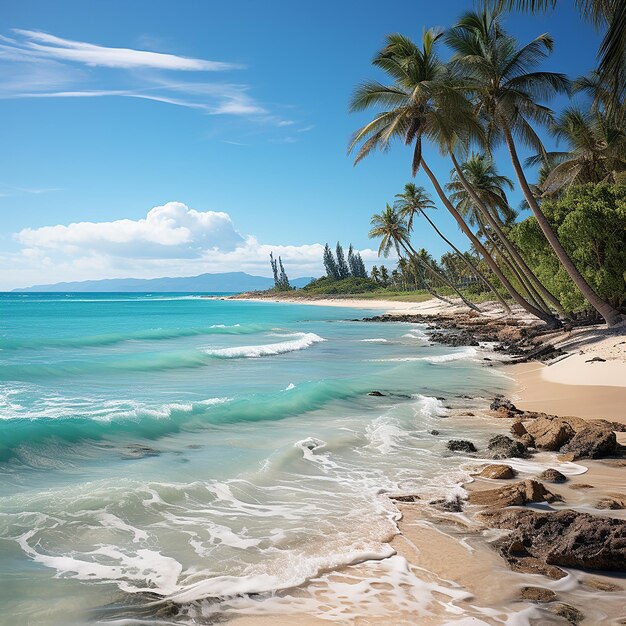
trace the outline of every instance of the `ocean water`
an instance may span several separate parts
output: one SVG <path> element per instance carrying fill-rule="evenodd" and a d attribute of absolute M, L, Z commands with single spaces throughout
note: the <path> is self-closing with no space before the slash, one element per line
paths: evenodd
<path fill-rule="evenodd" d="M 160 294 L 0 294 L 0 623 L 50 625 L 97 624 L 209 624 L 229 617 L 299 609 L 336 621 L 346 617 L 326 599 L 316 604 L 309 588 L 332 583 L 323 577 L 352 563 L 383 563 L 390 580 L 401 581 L 395 601 L 401 609 L 421 610 L 436 591 L 455 600 L 459 590 L 423 590 L 386 543 L 396 532 L 397 509 L 385 494 L 418 492 L 424 497 L 448 497 L 466 476 L 459 456 L 445 453 L 445 442 L 452 437 L 487 438 L 488 428 L 447 426 L 449 412 L 467 405 L 466 395 L 488 398 L 508 384 L 495 370 L 486 368 L 479 349 L 429 345 L 426 328 L 415 324 L 366 323 L 348 320 L 379 312 Z M 385 397 L 367 395 L 379 389 Z"/>

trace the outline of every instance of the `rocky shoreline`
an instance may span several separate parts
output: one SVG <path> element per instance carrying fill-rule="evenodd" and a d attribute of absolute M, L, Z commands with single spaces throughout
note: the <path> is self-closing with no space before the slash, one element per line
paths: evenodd
<path fill-rule="evenodd" d="M 568 576 L 565 568 L 606 575 L 611 572 L 619 576 L 626 573 L 626 519 L 611 516 L 611 512 L 626 509 L 626 493 L 615 493 L 599 498 L 592 506 L 598 514 L 567 508 L 566 488 L 595 488 L 583 483 L 568 485 L 568 478 L 552 467 L 533 477 L 515 481 L 517 470 L 502 460 L 529 459 L 542 452 L 553 453 L 559 463 L 600 459 L 615 470 L 626 468 L 626 447 L 618 443 L 616 433 L 626 432 L 626 424 L 604 419 L 586 419 L 518 409 L 510 400 L 500 396 L 493 399 L 490 406 L 490 416 L 510 423 L 510 436 L 495 433 L 482 451 L 470 440 L 448 440 L 448 451 L 501 462 L 477 466 L 473 481 L 463 486 L 468 491 L 466 500 L 457 495 L 448 500 L 423 501 L 418 493 L 393 496 L 403 514 L 411 507 L 427 504 L 430 508 L 445 514 L 455 513 L 469 516 L 478 533 L 504 533 L 490 545 L 514 572 L 539 575 L 552 582 Z M 549 340 L 564 333 L 545 332 L 543 325 L 523 322 L 513 319 L 488 319 L 469 313 L 460 315 L 387 314 L 358 320 L 372 322 L 402 322 L 426 324 L 431 342 L 457 347 L 489 344 L 498 354 L 514 357 L 503 363 L 518 363 L 531 360 L 551 360 L 564 355 Z M 578 624 L 585 623 L 585 607 L 561 602 L 558 592 L 539 583 L 521 587 L 518 600 L 538 604 L 549 616 L 545 623 Z M 595 589 L 605 592 L 624 592 L 622 583 L 597 579 Z M 624 615 L 612 623 L 626 623 L 626 610 Z M 587 577 L 587 584 L 594 589 L 594 579 Z"/>

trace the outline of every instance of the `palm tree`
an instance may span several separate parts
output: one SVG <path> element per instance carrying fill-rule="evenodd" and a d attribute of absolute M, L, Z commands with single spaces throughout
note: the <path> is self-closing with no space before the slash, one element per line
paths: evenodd
<path fill-rule="evenodd" d="M 426 210 L 436 208 L 431 198 L 424 188 L 411 182 L 405 185 L 404 192 L 396 195 L 396 200 L 393 207 L 398 210 L 400 217 L 405 219 L 409 233 L 413 230 L 413 222 L 416 215 L 423 215 L 428 222 L 435 231 L 455 252 L 470 269 L 484 284 L 493 294 L 502 305 L 507 313 L 511 312 L 507 303 L 497 291 L 490 283 L 484 275 L 450 240 L 446 238 L 427 214 Z"/>
<path fill-rule="evenodd" d="M 563 247 L 532 193 L 518 155 L 514 136 L 543 155 L 546 151 L 533 127 L 533 123 L 545 124 L 552 122 L 552 111 L 538 103 L 538 99 L 569 91 L 569 81 L 562 73 L 531 71 L 540 59 L 544 58 L 552 51 L 553 41 L 548 34 L 541 35 L 522 47 L 502 29 L 498 13 L 486 9 L 480 12 L 467 12 L 446 35 L 447 44 L 454 50 L 453 65 L 463 76 L 476 105 L 477 116 L 486 121 L 488 139 L 491 145 L 503 137 L 522 191 L 541 229 L 562 265 L 583 295 L 611 327 L 623 319 L 618 310 L 597 295 L 582 276 Z"/>
<path fill-rule="evenodd" d="M 397 34 L 387 36 L 387 45 L 374 57 L 373 64 L 386 72 L 394 81 L 392 85 L 386 86 L 378 82 L 366 82 L 357 87 L 351 102 L 351 111 L 360 111 L 376 106 L 385 109 L 355 133 L 349 147 L 350 153 L 360 144 L 355 164 L 377 149 L 387 150 L 393 138 L 399 138 L 409 145 L 413 145 L 413 176 L 421 166 L 429 178 L 443 204 L 514 300 L 528 312 L 554 327 L 559 324 L 556 318 L 526 301 L 510 282 L 446 196 L 438 180 L 427 164 L 422 151 L 424 139 L 429 139 L 451 154 L 453 147 L 479 131 L 472 118 L 470 105 L 453 80 L 448 68 L 438 60 L 433 47 L 442 35 L 428 29 L 423 35 L 421 48 L 404 36 Z"/>
<path fill-rule="evenodd" d="M 606 26 L 607 29 L 600 46 L 598 54 L 600 60 L 598 74 L 606 84 L 611 86 L 612 96 L 616 102 L 623 102 L 626 82 L 626 4 L 623 0 L 574 0 L 584 18 L 592 22 L 597 27 Z M 515 8 L 534 12 L 545 11 L 556 6 L 558 0 L 499 0 L 499 6 L 510 9 Z"/>
<path fill-rule="evenodd" d="M 373 215 L 371 219 L 371 229 L 368 236 L 372 239 L 380 238 L 378 254 L 387 257 L 393 248 L 400 258 L 403 252 L 413 261 L 424 268 L 455 292 L 468 307 L 478 311 L 477 307 L 466 299 L 460 291 L 444 276 L 414 250 L 410 243 L 407 225 L 394 208 L 387 204 L 385 209 L 382 213 Z M 428 282 L 424 281 L 427 290 L 434 296 L 450 304 L 450 301 L 443 298 L 428 286 Z"/>
<path fill-rule="evenodd" d="M 616 173 L 626 170 L 626 128 L 614 127 L 601 112 L 586 111 L 573 107 L 568 107 L 557 118 L 551 130 L 557 139 L 568 143 L 569 151 L 548 152 L 547 156 L 552 167 L 541 187 L 542 191 L 549 195 L 573 185 L 606 181 L 615 183 Z M 527 159 L 527 165 L 537 165 L 545 162 L 545 155 L 539 154 Z"/>
<path fill-rule="evenodd" d="M 505 187 L 512 191 L 514 185 L 509 178 L 498 174 L 492 159 L 482 154 L 475 154 L 459 165 L 453 157 L 454 169 L 450 172 L 451 180 L 445 187 L 451 198 L 463 215 L 469 215 L 470 224 L 477 223 L 485 235 L 500 253 L 501 257 L 521 284 L 533 304 L 547 311 L 551 310 L 546 301 L 562 316 L 566 318 L 566 313 L 558 300 L 541 282 L 528 265 L 505 232 L 503 227 L 513 222 L 518 214 L 510 207 L 506 194 Z M 508 254 L 499 249 L 497 241 L 501 242 Z M 495 232 L 495 239 L 491 234 L 487 224 Z"/>

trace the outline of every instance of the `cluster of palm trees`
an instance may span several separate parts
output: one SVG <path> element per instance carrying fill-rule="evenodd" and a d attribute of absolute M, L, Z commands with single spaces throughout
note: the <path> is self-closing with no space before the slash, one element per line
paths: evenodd
<path fill-rule="evenodd" d="M 490 156 L 497 145 L 505 146 L 526 202 L 554 253 L 578 289 L 611 327 L 624 319 L 618 310 L 595 293 L 566 252 L 541 208 L 543 194 L 553 194 L 574 183 L 614 179 L 626 169 L 625 132 L 626 108 L 607 78 L 600 73 L 576 82 L 576 88 L 592 93 L 595 107 L 587 114 L 569 108 L 557 118 L 543 102 L 558 94 L 569 94 L 574 86 L 564 74 L 536 69 L 551 52 L 554 43 L 547 33 L 522 46 L 504 29 L 500 8 L 486 8 L 464 14 L 455 26 L 445 32 L 425 30 L 420 46 L 401 34 L 387 35 L 386 44 L 371 62 L 391 79 L 388 85 L 373 80 L 357 86 L 351 102 L 351 111 L 378 109 L 374 119 L 355 132 L 348 151 L 356 153 L 355 163 L 377 150 L 386 150 L 395 138 L 413 148 L 412 175 L 422 170 L 430 181 L 441 204 L 447 209 L 484 263 L 488 275 L 444 238 L 455 252 L 507 310 L 508 305 L 500 290 L 529 313 L 555 327 L 566 314 L 558 299 L 537 278 L 507 234 L 507 227 L 516 217 L 505 192 L 513 188 L 513 181 L 498 175 Z M 371 237 L 381 237 L 380 253 L 387 255 L 392 248 L 409 259 L 417 256 L 409 240 L 415 217 L 422 216 L 443 236 L 426 213 L 434 204 L 423 188 L 409 183 L 394 205 L 372 218 Z M 539 187 L 529 182 L 517 149 L 521 144 L 537 153 L 525 166 L 541 163 L 545 172 Z M 547 126 L 572 146 L 568 152 L 546 152 L 537 131 L 539 126 Z M 429 165 L 433 148 L 449 158 L 452 168 L 450 183 L 442 185 Z M 438 57 L 437 47 L 444 41 L 453 53 L 447 64 Z"/>

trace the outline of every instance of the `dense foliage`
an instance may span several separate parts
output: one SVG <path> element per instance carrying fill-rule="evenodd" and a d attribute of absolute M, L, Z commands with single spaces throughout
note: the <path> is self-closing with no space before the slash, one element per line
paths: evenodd
<path fill-rule="evenodd" d="M 626 185 L 601 183 L 597 185 L 591 184 L 573 188 L 560 198 L 543 202 L 542 208 L 568 252 L 587 281 L 600 296 L 620 309 L 626 301 Z M 561 301 L 567 310 L 577 311 L 586 308 L 584 299 L 558 261 L 542 234 L 533 216 L 513 226 L 511 236 L 541 280 Z"/>

